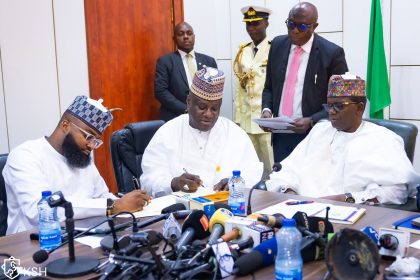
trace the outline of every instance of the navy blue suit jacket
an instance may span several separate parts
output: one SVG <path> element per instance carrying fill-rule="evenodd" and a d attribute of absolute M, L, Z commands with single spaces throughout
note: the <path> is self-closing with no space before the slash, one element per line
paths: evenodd
<path fill-rule="evenodd" d="M 315 123 L 320 119 L 328 115 L 323 109 L 322 104 L 326 103 L 329 78 L 334 74 L 343 74 L 348 71 L 344 50 L 340 47 L 314 33 L 314 39 L 307 66 L 302 95 L 302 111 L 303 117 L 311 117 Z M 286 75 L 289 54 L 290 52 L 291 42 L 286 34 L 282 36 L 278 36 L 272 41 L 268 59 L 266 79 L 265 85 L 262 96 L 262 108 L 269 108 L 272 112 L 274 116 L 278 116 L 281 97 Z"/>
<path fill-rule="evenodd" d="M 175 52 L 162 56 L 157 60 L 154 87 L 154 94 L 155 96 L 161 104 L 160 113 L 160 118 L 165 121 L 170 120 L 186 112 L 186 99 L 189 92 L 189 88 L 188 81 L 180 53 L 176 51 Z M 215 59 L 209 56 L 195 52 L 197 64 L 197 70 L 202 69 L 204 65 L 209 67 L 218 68 Z"/>

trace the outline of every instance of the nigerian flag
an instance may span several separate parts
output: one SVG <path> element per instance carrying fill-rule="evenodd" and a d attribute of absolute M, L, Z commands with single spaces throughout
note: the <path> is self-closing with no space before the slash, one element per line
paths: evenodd
<path fill-rule="evenodd" d="M 391 104 L 391 101 L 387 67 L 384 46 L 383 31 L 382 18 L 380 0 L 372 0 L 371 10 L 369 38 L 368 59 L 367 70 L 366 91 L 367 97 L 370 102 L 370 118 L 383 119 L 383 109 Z"/>

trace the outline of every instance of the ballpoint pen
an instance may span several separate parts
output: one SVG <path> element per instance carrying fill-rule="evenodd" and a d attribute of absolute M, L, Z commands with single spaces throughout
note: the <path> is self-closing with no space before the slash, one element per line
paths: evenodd
<path fill-rule="evenodd" d="M 312 200 L 304 200 L 302 201 L 292 201 L 286 202 L 286 205 L 296 205 L 305 204 L 314 203 L 314 201 Z"/>
<path fill-rule="evenodd" d="M 183 188 L 186 190 L 189 190 L 189 188 L 186 184 Z M 191 174 L 184 168 L 183 167 L 183 171 L 186 173 Z M 204 186 L 201 180 L 200 179 L 201 183 L 200 186 L 203 187 L 204 187 Z"/>
<path fill-rule="evenodd" d="M 138 180 L 134 175 L 132 178 L 134 189 L 139 190 L 141 188 L 140 185 L 140 184 Z"/>

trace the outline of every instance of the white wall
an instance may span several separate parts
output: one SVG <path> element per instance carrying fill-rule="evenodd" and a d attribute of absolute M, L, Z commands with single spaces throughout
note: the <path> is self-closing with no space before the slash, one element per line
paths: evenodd
<path fill-rule="evenodd" d="M 62 0 L 0 0 L 0 153 L 6 153 L 12 148 L 26 140 L 49 134 L 55 126 L 60 115 L 77 94 L 89 94 L 84 13 L 83 0 L 66 1 Z M 286 33 L 285 20 L 291 7 L 299 1 L 295 0 L 184 0 L 184 17 L 194 28 L 196 35 L 196 50 L 214 56 L 217 60 L 219 66 L 227 75 L 225 90 L 225 97 L 222 107 L 222 115 L 232 118 L 233 98 L 233 84 L 232 61 L 239 45 L 250 41 L 245 29 L 240 8 L 250 4 L 265 6 L 273 10 L 268 31 L 270 37 Z M 420 126 L 420 100 L 417 90 L 420 86 L 420 43 L 420 38 L 415 31 L 417 12 L 420 8 L 420 0 L 382 0 L 385 50 L 389 67 L 392 104 L 387 112 L 389 118 L 408 121 Z M 317 32 L 322 36 L 344 47 L 350 71 L 366 78 L 367 55 L 371 0 L 311 0 L 319 9 L 319 25 Z M 414 165 L 420 171 L 420 138 L 418 142 Z"/>
<path fill-rule="evenodd" d="M 64 1 L 60 0 L 39 0 L 35 1 L 27 0 L 0 0 L 0 41 L 1 59 L 0 104 L 0 153 L 6 153 L 11 149 L 26 140 L 50 134 L 55 127 L 64 108 L 68 106 L 75 96 L 81 94 L 88 94 L 88 80 L 83 0 Z"/>

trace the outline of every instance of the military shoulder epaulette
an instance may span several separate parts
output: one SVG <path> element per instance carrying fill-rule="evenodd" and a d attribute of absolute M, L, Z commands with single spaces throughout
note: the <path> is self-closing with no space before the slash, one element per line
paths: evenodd
<path fill-rule="evenodd" d="M 244 48 L 251 45 L 252 42 L 250 42 L 246 44 L 241 44 L 240 47 L 240 49 Z"/>

